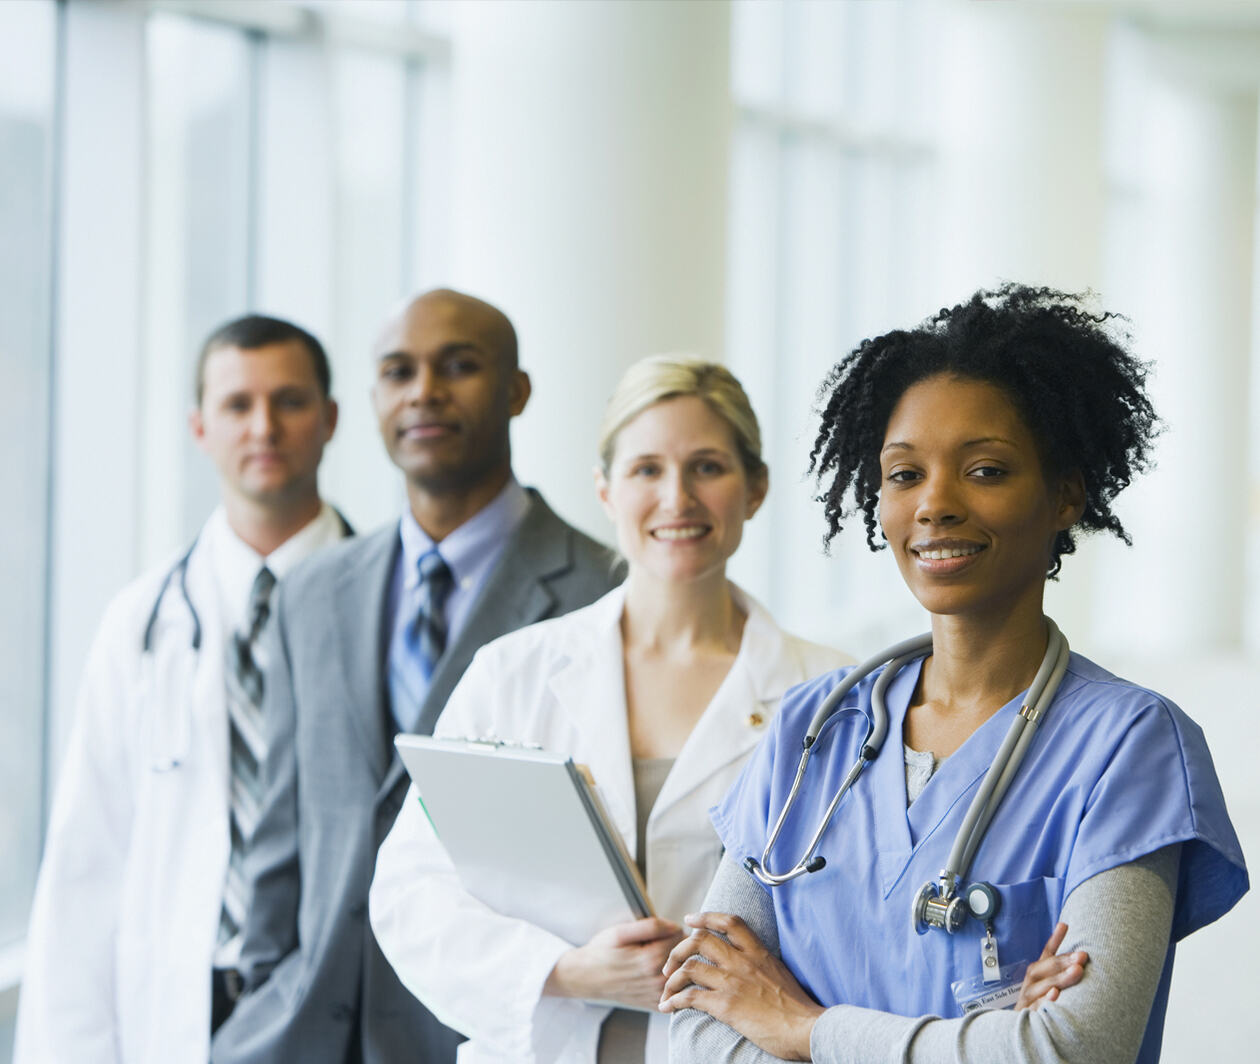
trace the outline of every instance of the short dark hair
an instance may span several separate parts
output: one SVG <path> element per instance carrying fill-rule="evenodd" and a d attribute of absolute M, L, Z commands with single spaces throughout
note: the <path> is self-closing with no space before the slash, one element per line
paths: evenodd
<path fill-rule="evenodd" d="M 324 398 L 331 396 L 331 368 L 325 349 L 311 333 L 286 320 L 260 315 L 247 315 L 232 320 L 218 327 L 205 341 L 197 359 L 195 375 L 195 400 L 200 407 L 204 393 L 205 364 L 209 356 L 218 350 L 229 347 L 252 350 L 273 344 L 296 342 L 302 345 L 310 355 L 317 380 Z"/>
<path fill-rule="evenodd" d="M 1083 305 L 1088 295 L 1066 294 L 1049 288 L 1007 284 L 993 290 L 981 290 L 964 303 L 942 310 L 912 330 L 897 330 L 863 342 L 835 366 L 819 390 L 821 422 L 810 457 L 810 470 L 817 478 L 828 524 L 827 543 L 841 530 L 843 520 L 861 510 L 871 550 L 883 549 L 877 538 L 881 471 L 879 455 L 892 411 L 909 386 L 941 374 L 995 385 L 1010 398 L 1037 442 L 1046 476 L 1081 475 L 1086 492 L 1085 509 L 1075 528 L 1085 532 L 1108 531 L 1130 544 L 1130 537 L 1110 506 L 1116 495 L 1149 465 L 1150 449 L 1161 427 L 1144 389 L 1149 367 L 1127 351 L 1128 334 L 1111 326 L 1125 319 L 1111 313 L 1091 314 Z M 1047 576 L 1057 576 L 1063 556 L 1076 550 L 1072 530 L 1057 534 Z"/>

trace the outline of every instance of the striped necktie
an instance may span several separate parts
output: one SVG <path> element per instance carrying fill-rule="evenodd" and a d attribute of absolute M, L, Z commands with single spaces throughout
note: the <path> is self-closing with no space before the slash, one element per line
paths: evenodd
<path fill-rule="evenodd" d="M 446 600 L 453 586 L 453 575 L 435 546 L 418 560 L 419 578 L 416 617 L 408 633 L 408 643 L 423 671 L 426 679 L 430 679 L 445 648 L 447 629 L 444 610 Z"/>
<path fill-rule="evenodd" d="M 445 604 L 454 584 L 453 574 L 435 546 L 421 556 L 417 561 L 418 577 L 414 617 L 404 634 L 403 645 L 409 662 L 422 677 L 421 687 L 403 682 L 401 674 L 392 685 L 394 719 L 400 731 L 413 731 L 418 725 L 423 696 L 419 693 L 422 688 L 425 692 L 445 648 L 447 636 Z"/>
<path fill-rule="evenodd" d="M 270 614 L 270 597 L 277 579 L 265 565 L 257 575 L 251 591 L 247 632 L 234 632 L 228 647 L 227 690 L 230 748 L 230 821 L 231 849 L 218 938 L 220 945 L 235 939 L 243 927 L 247 901 L 247 889 L 243 873 L 243 861 L 257 824 L 263 791 L 262 764 L 267 750 L 263 722 L 263 674 L 258 657 L 257 642 Z"/>

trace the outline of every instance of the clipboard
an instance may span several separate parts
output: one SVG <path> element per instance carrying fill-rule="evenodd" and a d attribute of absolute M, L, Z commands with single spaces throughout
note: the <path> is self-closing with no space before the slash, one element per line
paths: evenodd
<path fill-rule="evenodd" d="M 400 733 L 394 741 L 437 836 L 449 854 L 465 890 L 494 910 L 535 924 L 578 946 L 587 942 L 594 933 L 614 924 L 654 914 L 638 869 L 608 817 L 589 772 L 566 755 L 489 740 L 442 739 Z"/>

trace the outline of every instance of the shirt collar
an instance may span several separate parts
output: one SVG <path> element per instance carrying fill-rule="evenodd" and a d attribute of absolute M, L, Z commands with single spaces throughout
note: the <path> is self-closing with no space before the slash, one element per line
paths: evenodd
<path fill-rule="evenodd" d="M 403 555 L 404 588 L 413 590 L 419 582 L 418 559 L 436 546 L 458 586 L 487 552 L 504 541 L 529 511 L 530 502 L 528 494 L 514 476 L 510 476 L 503 488 L 489 503 L 438 543 L 422 529 L 409 509 L 404 512 L 400 521 L 400 533 Z"/>
<path fill-rule="evenodd" d="M 222 506 L 217 507 L 208 520 L 202 533 L 209 550 L 225 616 L 232 627 L 238 627 L 246 614 L 253 584 L 261 568 L 266 565 L 278 581 L 298 563 L 318 548 L 341 538 L 342 531 L 340 519 L 332 507 L 324 502 L 318 515 L 265 558 L 241 539 L 232 529 Z"/>
<path fill-rule="evenodd" d="M 323 503 L 319 514 L 310 522 L 262 560 L 278 580 L 284 577 L 294 567 L 317 549 L 337 541 L 343 537 L 342 522 L 335 509 L 327 503 Z"/>

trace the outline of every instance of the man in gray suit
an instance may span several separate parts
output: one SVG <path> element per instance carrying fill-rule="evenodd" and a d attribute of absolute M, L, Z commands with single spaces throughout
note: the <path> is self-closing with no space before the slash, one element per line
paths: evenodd
<path fill-rule="evenodd" d="M 387 452 L 405 476 L 409 506 L 399 522 L 328 552 L 287 577 L 273 612 L 265 710 L 270 741 L 266 796 L 246 870 L 254 891 L 240 961 L 245 993 L 213 1042 L 214 1062 L 320 1064 L 452 1061 L 460 1036 L 437 1022 L 399 982 L 372 936 L 366 907 L 377 849 L 391 828 L 408 786 L 391 738 L 400 730 L 430 733 L 446 699 L 479 646 L 511 630 L 592 602 L 616 581 L 609 552 L 559 519 L 536 492 L 520 487 L 510 468 L 509 424 L 530 398 L 530 378 L 518 367 L 515 331 L 500 310 L 464 294 L 439 289 L 416 298 L 386 326 L 378 345 L 373 400 Z"/>

